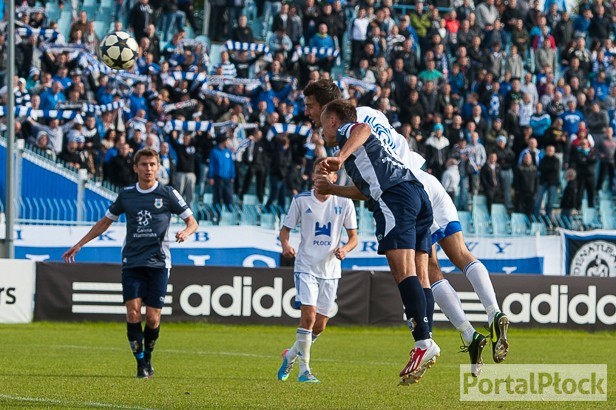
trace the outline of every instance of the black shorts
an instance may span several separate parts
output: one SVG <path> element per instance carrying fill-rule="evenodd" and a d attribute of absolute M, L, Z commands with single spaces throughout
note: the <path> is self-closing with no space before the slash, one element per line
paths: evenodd
<path fill-rule="evenodd" d="M 394 186 L 383 192 L 373 211 L 373 216 L 376 222 L 376 232 L 378 245 L 378 254 L 384 254 L 387 250 L 398 249 L 412 249 L 430 254 L 432 244 L 430 232 L 430 228 L 433 222 L 433 214 L 428 195 L 420 184 L 409 182 L 404 182 Z"/>
<path fill-rule="evenodd" d="M 147 306 L 158 308 L 163 308 L 170 271 L 170 268 L 134 267 L 131 268 L 123 268 L 122 273 L 122 280 L 123 296 L 124 302 L 134 299 L 141 298 Z"/>

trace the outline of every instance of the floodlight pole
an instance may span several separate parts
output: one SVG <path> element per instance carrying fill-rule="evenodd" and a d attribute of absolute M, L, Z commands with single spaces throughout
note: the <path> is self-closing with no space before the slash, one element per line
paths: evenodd
<path fill-rule="evenodd" d="M 14 90 L 15 62 L 15 0 L 6 0 L 8 8 L 4 11 L 8 13 L 7 45 L 7 69 L 6 74 L 7 96 L 7 141 L 6 164 L 6 196 L 5 217 L 6 221 L 5 226 L 6 230 L 5 239 L 5 251 L 4 256 L 9 259 L 14 259 L 15 255 L 14 242 L 14 232 L 15 210 L 16 205 L 15 194 L 14 166 L 15 162 L 15 126 L 14 109 L 15 105 Z"/>

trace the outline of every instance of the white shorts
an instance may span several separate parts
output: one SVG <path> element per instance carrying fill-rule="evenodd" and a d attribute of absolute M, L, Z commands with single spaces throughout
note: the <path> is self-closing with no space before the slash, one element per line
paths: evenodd
<path fill-rule="evenodd" d="M 433 244 L 438 242 L 441 239 L 462 230 L 458 214 L 457 209 L 451 198 L 436 177 L 424 171 L 416 170 L 413 173 L 424 186 L 424 188 L 428 194 L 433 209 L 434 221 L 431 227 L 432 240 Z"/>
<path fill-rule="evenodd" d="M 302 305 L 316 306 L 317 313 L 331 318 L 337 311 L 337 307 L 335 304 L 339 279 L 325 279 L 319 278 L 307 273 L 295 272 L 294 277 L 296 292 L 296 307 L 298 308 Z"/>

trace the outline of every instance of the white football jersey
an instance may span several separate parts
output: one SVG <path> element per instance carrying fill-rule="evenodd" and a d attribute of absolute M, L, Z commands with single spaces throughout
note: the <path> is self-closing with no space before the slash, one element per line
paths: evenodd
<path fill-rule="evenodd" d="M 438 179 L 421 169 L 426 160 L 419 154 L 411 150 L 406 139 L 395 130 L 390 124 L 388 119 L 383 113 L 372 108 L 363 106 L 356 109 L 358 122 L 366 123 L 370 125 L 377 137 L 388 144 L 398 155 L 403 161 L 407 168 L 411 170 L 418 180 L 422 183 L 431 203 L 435 221 L 431 228 L 431 232 L 433 233 L 440 228 L 445 229 L 450 222 L 459 221 L 457 210 L 453 202 Z"/>
<path fill-rule="evenodd" d="M 297 250 L 295 262 L 295 272 L 308 273 L 320 278 L 329 279 L 341 278 L 341 262 L 334 256 L 334 250 L 341 246 L 341 235 L 343 229 L 357 229 L 357 219 L 354 205 L 351 199 L 331 195 L 323 202 L 314 197 L 314 191 L 307 191 L 299 194 L 293 198 L 284 222 L 284 226 L 293 229 L 301 224 L 301 240 Z"/>

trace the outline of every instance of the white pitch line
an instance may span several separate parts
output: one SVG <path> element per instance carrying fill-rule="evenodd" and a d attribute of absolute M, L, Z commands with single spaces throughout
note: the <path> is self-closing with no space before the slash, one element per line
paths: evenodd
<path fill-rule="evenodd" d="M 0 394 L 0 399 L 4 399 L 12 401 L 24 402 L 39 403 L 56 404 L 66 406 L 87 406 L 91 407 L 115 409 L 138 410 L 156 410 L 153 409 L 135 406 L 121 405 L 112 404 L 108 403 L 90 402 L 67 401 L 32 397 L 11 396 L 11 395 Z"/>

